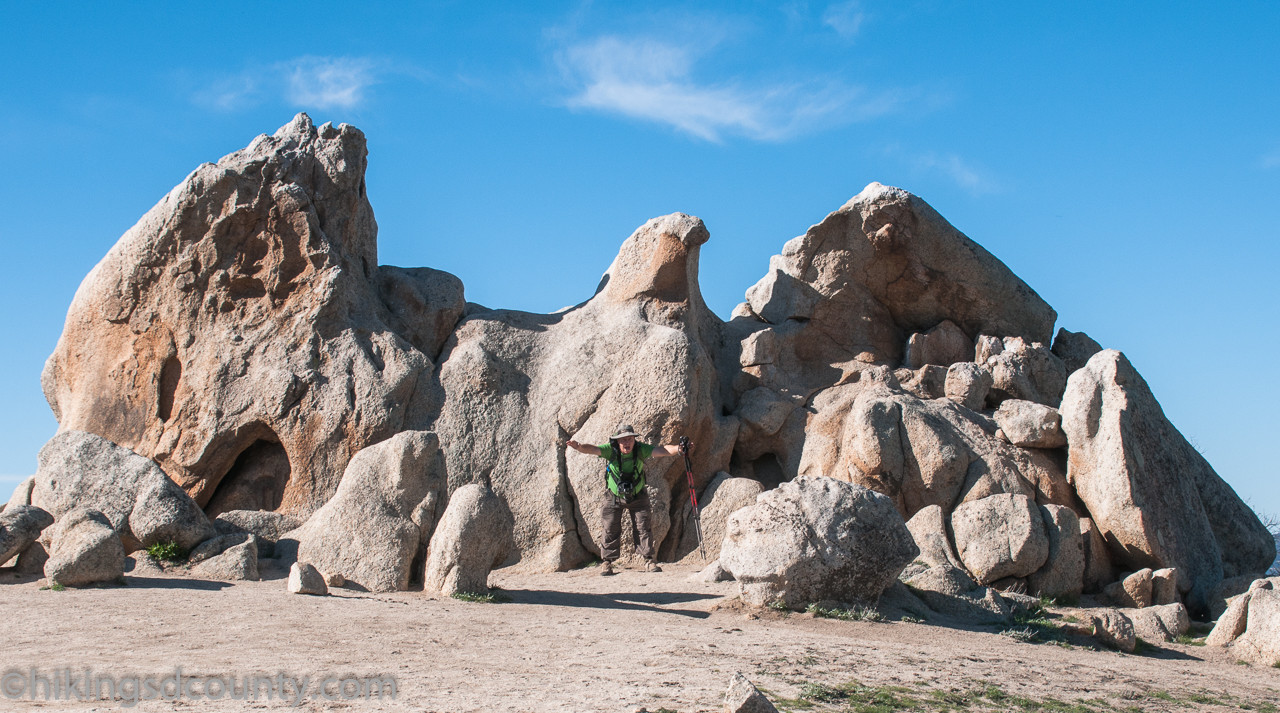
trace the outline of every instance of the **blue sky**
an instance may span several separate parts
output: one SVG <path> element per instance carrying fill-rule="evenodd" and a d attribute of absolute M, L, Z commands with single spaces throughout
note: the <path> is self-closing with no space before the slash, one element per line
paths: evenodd
<path fill-rule="evenodd" d="M 1172 420 L 1244 498 L 1260 509 L 1280 513 L 1274 445 L 1280 389 L 1273 366 L 1280 316 L 1278 199 L 1280 189 L 1280 3 L 960 3 L 862 0 L 826 3 L 488 3 L 317 5 L 258 3 L 3 4 L 0 205 L 0 286 L 5 304 L 0 362 L 0 498 L 35 467 L 35 454 L 57 427 L 40 392 L 39 375 L 79 281 L 129 226 L 201 162 L 217 160 L 306 110 L 315 120 L 353 123 L 369 137 L 368 192 L 378 220 L 381 263 L 445 269 L 463 278 L 470 301 L 545 312 L 587 298 L 624 237 L 649 218 L 678 210 L 703 217 L 713 236 L 702 257 L 702 288 L 710 306 L 724 317 L 766 269 L 768 257 L 874 180 L 921 195 L 960 229 L 999 257 L 1059 311 L 1059 324 L 1125 352 L 1146 378 Z"/>

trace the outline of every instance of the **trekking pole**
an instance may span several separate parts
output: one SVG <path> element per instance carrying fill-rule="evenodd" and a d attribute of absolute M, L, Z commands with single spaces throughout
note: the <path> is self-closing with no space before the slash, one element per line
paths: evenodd
<path fill-rule="evenodd" d="M 679 445 L 684 458 L 685 467 L 693 513 L 700 555 L 703 561 L 706 560 L 701 527 L 699 506 L 697 502 L 689 450 L 690 445 L 688 437 L 681 437 Z"/>

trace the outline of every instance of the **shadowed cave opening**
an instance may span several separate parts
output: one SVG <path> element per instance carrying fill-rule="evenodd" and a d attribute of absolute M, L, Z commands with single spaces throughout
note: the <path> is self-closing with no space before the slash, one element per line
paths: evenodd
<path fill-rule="evenodd" d="M 176 390 L 181 379 L 182 369 L 181 363 L 176 356 L 169 356 L 162 366 L 158 387 L 157 410 L 157 415 L 160 420 L 167 422 L 172 414 Z"/>
<path fill-rule="evenodd" d="M 274 511 L 280 506 L 291 472 L 291 468 L 287 453 L 278 439 L 260 438 L 252 443 L 240 453 L 229 470 L 218 483 L 205 509 L 207 515 L 212 519 L 221 513 L 233 510 L 255 510 Z"/>

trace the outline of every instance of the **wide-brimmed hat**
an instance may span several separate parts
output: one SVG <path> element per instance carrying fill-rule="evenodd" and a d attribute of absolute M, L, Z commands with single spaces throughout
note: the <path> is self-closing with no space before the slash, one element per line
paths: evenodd
<path fill-rule="evenodd" d="M 618 426 L 617 431 L 611 438 L 616 439 L 626 437 L 638 437 L 638 434 L 634 430 L 630 424 L 623 424 Z"/>

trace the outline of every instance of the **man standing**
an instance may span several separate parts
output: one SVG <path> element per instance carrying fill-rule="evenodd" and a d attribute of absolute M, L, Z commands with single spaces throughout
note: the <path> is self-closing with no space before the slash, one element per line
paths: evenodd
<path fill-rule="evenodd" d="M 645 486 L 644 463 L 650 457 L 676 456 L 682 452 L 679 445 L 654 446 L 636 441 L 637 435 L 629 423 L 619 426 L 609 443 L 596 446 L 569 440 L 566 445 L 581 453 L 598 456 L 606 459 L 605 480 L 609 492 L 601 511 L 604 527 L 604 541 L 601 549 L 602 575 L 615 574 L 613 563 L 618 557 L 620 548 L 622 513 L 624 509 L 631 512 L 636 525 L 638 554 L 646 560 L 645 570 L 651 572 L 661 571 L 656 563 L 652 538 L 649 497 Z"/>

